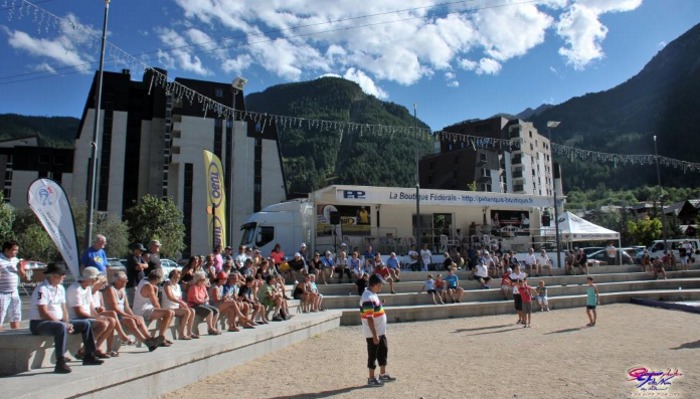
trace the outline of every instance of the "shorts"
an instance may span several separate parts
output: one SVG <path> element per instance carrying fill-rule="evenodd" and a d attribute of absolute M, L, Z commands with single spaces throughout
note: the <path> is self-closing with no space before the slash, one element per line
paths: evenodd
<path fill-rule="evenodd" d="M 437 294 L 437 291 L 434 289 L 430 290 L 427 290 L 427 293 L 430 294 Z"/>
<path fill-rule="evenodd" d="M 18 290 L 14 291 L 5 293 L 6 292 L 0 293 L 0 311 L 2 312 L 0 315 L 0 327 L 4 322 L 6 314 L 10 322 L 21 322 L 21 307 L 22 305 Z"/>
<path fill-rule="evenodd" d="M 538 295 L 537 300 L 540 305 L 547 305 L 548 303 L 548 297 L 546 296 L 539 296 Z"/>
<path fill-rule="evenodd" d="M 520 294 L 513 294 L 514 304 L 516 310 L 518 311 L 522 311 L 522 299 Z"/>
<path fill-rule="evenodd" d="M 587 305 L 586 308 L 588 310 L 594 310 L 596 309 L 596 305 Z"/>
<path fill-rule="evenodd" d="M 531 313 L 532 309 L 532 302 L 522 302 L 522 311 L 525 313 Z"/>
<path fill-rule="evenodd" d="M 143 312 L 142 316 L 146 322 L 150 321 L 154 310 L 153 308 L 149 309 L 148 309 Z"/>
<path fill-rule="evenodd" d="M 480 276 L 475 276 L 475 278 L 478 282 L 479 279 L 483 279 L 485 283 L 488 283 L 491 279 L 492 278 L 488 276 L 484 277 Z"/>

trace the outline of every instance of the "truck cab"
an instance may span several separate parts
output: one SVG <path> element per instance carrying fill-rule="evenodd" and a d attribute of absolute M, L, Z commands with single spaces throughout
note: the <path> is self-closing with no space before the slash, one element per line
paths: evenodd
<path fill-rule="evenodd" d="M 257 247 L 265 257 L 271 252 L 275 245 L 279 243 L 285 254 L 292 254 L 298 250 L 301 243 L 312 243 L 313 209 L 310 202 L 306 200 L 295 200 L 267 206 L 262 210 L 251 215 L 241 227 L 243 232 L 240 244 L 249 247 Z"/>

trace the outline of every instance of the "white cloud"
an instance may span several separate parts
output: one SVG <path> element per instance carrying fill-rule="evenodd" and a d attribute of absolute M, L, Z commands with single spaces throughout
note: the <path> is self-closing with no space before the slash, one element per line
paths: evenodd
<path fill-rule="evenodd" d="M 74 15 L 68 14 L 59 24 L 59 35 L 51 39 L 35 37 L 23 31 L 10 29 L 3 26 L 3 31 L 8 35 L 8 44 L 12 47 L 44 60 L 38 67 L 43 70 L 55 73 L 55 68 L 47 62 L 51 61 L 56 62 L 60 65 L 73 67 L 81 73 L 87 74 L 92 73 L 91 63 L 95 60 L 91 53 L 97 42 L 98 32 L 91 27 L 82 25 Z"/>
<path fill-rule="evenodd" d="M 54 68 L 47 63 L 45 63 L 45 62 L 35 66 L 34 69 L 36 71 L 43 72 L 47 72 L 54 75 L 58 72 Z"/>
<path fill-rule="evenodd" d="M 355 82 L 360 85 L 363 91 L 367 94 L 372 95 L 380 99 L 386 99 L 389 97 L 387 92 L 380 87 L 376 85 L 374 81 L 362 71 L 354 68 L 349 68 L 345 73 L 343 77 L 348 80 Z"/>
<path fill-rule="evenodd" d="M 666 41 L 661 41 L 658 45 L 659 49 L 662 49 L 666 47 L 667 43 Z"/>
<path fill-rule="evenodd" d="M 496 75 L 500 73 L 502 67 L 501 63 L 496 60 L 489 58 L 482 58 L 477 62 L 467 59 L 463 59 L 458 62 L 459 66 L 465 70 L 473 71 L 479 75 L 485 74 L 490 75 Z"/>
<path fill-rule="evenodd" d="M 159 60 L 170 68 L 176 67 L 185 71 L 204 76 L 211 74 L 204 66 L 200 57 L 191 53 L 191 49 L 187 48 L 191 45 L 187 42 L 186 38 L 173 30 L 164 28 L 157 31 L 158 36 L 163 43 L 168 43 L 172 48 L 168 51 L 159 51 Z"/>
<path fill-rule="evenodd" d="M 641 5 L 642 0 L 583 0 L 571 5 L 566 11 L 562 13 L 556 27 L 557 34 L 565 40 L 567 46 L 559 48 L 559 52 L 573 68 L 579 70 L 583 69 L 595 60 L 603 58 L 605 54 L 601 44 L 607 35 L 608 29 L 599 19 L 601 14 L 615 12 L 627 12 L 635 9 Z"/>
<path fill-rule="evenodd" d="M 456 77 L 456 73 L 449 71 L 444 73 L 444 78 L 447 83 L 447 86 L 450 87 L 454 88 L 459 87 L 460 84 Z"/>

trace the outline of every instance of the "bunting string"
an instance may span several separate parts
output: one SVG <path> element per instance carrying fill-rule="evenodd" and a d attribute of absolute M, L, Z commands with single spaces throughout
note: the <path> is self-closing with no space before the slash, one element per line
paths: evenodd
<path fill-rule="evenodd" d="M 428 129 L 409 126 L 392 126 L 341 121 L 334 121 L 236 110 L 188 87 L 175 80 L 170 80 L 168 76 L 160 70 L 145 63 L 107 40 L 105 51 L 108 63 L 116 69 L 123 68 L 150 74 L 149 92 L 156 87 L 163 89 L 167 95 L 178 101 L 186 101 L 191 105 L 197 104 L 201 106 L 203 115 L 214 115 L 219 118 L 253 121 L 264 126 L 274 124 L 284 129 L 301 128 L 316 129 L 329 132 L 338 132 L 341 136 L 345 134 L 368 135 L 384 137 L 393 137 L 397 135 L 413 136 L 451 142 L 467 148 L 516 151 L 533 143 L 533 139 L 526 138 L 502 139 L 480 137 L 466 134 L 444 131 L 432 131 Z M 26 0 L 1 0 L 3 9 L 7 10 L 7 18 L 9 22 L 30 21 L 36 26 L 37 32 L 46 36 L 56 32 L 68 35 L 76 40 L 76 44 L 92 50 L 96 59 L 99 54 L 101 38 L 92 28 L 86 27 L 69 18 L 62 18 Z M 660 166 L 676 168 L 686 172 L 700 172 L 700 164 L 666 157 L 646 154 L 616 154 L 580 149 L 551 142 L 552 154 L 564 159 L 612 164 L 614 167 L 632 165 L 653 165 L 658 161 Z M 90 63 L 65 68 L 74 68 L 85 73 L 90 70 Z"/>

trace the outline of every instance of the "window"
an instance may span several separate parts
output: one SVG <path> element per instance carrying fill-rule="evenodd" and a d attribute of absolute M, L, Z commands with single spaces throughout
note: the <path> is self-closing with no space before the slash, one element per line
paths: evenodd
<path fill-rule="evenodd" d="M 261 247 L 274 240 L 275 237 L 274 226 L 260 226 L 258 234 L 255 240 L 255 246 Z"/>
<path fill-rule="evenodd" d="M 490 169 L 482 168 L 481 171 L 481 176 L 484 177 L 490 177 L 491 175 L 491 171 Z"/>

